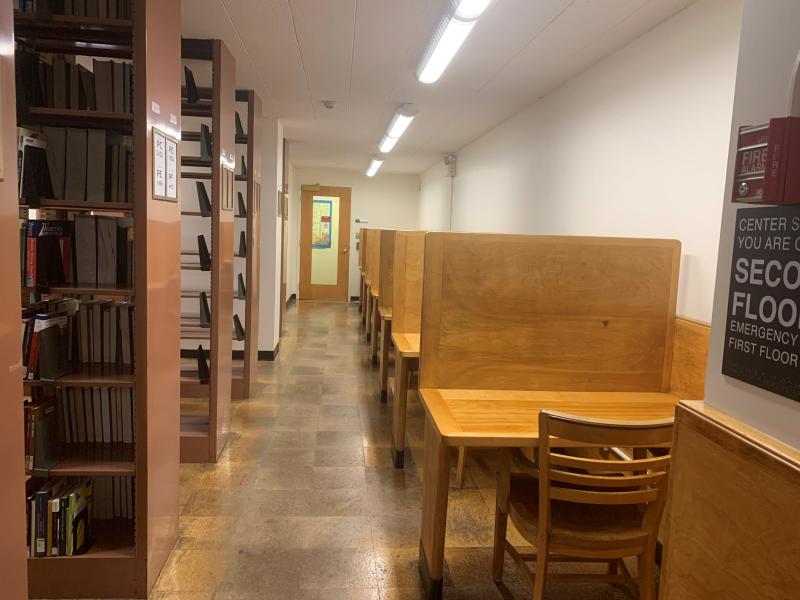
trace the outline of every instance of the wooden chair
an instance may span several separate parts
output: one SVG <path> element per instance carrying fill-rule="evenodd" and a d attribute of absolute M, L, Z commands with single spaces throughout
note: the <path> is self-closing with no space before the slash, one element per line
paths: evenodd
<path fill-rule="evenodd" d="M 365 317 L 366 291 L 365 278 L 366 244 L 366 227 L 361 227 L 359 232 L 358 257 L 358 262 L 360 278 L 359 297 L 359 311 L 361 314 L 361 321 L 363 324 Z"/>
<path fill-rule="evenodd" d="M 499 582 L 502 578 L 504 555 L 507 550 L 532 584 L 534 600 L 543 600 L 546 581 L 603 582 L 629 585 L 638 591 L 639 600 L 655 600 L 655 555 L 658 530 L 666 499 L 667 478 L 670 456 L 667 452 L 673 436 L 673 421 L 621 422 L 593 420 L 545 410 L 539 415 L 538 463 L 522 459 L 523 474 L 511 473 L 512 451 L 505 451 L 499 474 L 494 545 L 493 578 Z M 607 574 L 548 574 L 549 562 L 602 562 L 608 565 Z M 607 453 L 609 448 L 632 448 L 636 458 L 621 460 L 613 453 L 607 458 L 588 458 L 568 453 L 560 446 L 575 446 Z M 521 535 L 536 548 L 535 554 L 522 554 L 506 539 L 508 515 Z M 622 559 L 634 556 L 638 559 L 638 585 L 634 580 Z M 535 562 L 535 573 L 528 569 L 526 562 Z"/>
<path fill-rule="evenodd" d="M 380 253 L 379 280 L 380 295 L 378 301 L 378 312 L 380 339 L 379 372 L 380 385 L 379 400 L 384 404 L 388 399 L 388 375 L 389 351 L 392 344 L 391 337 L 393 318 L 393 290 L 394 268 L 394 250 L 397 231 L 393 230 L 382 230 L 380 240 L 381 249 Z"/>
<path fill-rule="evenodd" d="M 374 325 L 378 313 L 377 308 L 377 301 L 379 297 L 379 281 L 380 255 L 380 241 L 381 229 L 370 228 L 366 232 L 366 238 L 367 243 L 365 261 L 365 280 L 366 302 L 366 312 L 364 324 L 367 340 L 372 341 Z M 376 352 L 372 352 L 375 363 L 377 356 Z"/>

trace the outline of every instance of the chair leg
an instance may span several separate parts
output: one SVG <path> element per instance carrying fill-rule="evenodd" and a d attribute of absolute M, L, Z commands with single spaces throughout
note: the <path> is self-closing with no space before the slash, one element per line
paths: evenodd
<path fill-rule="evenodd" d="M 496 494 L 496 510 L 492 572 L 492 576 L 495 581 L 502 581 L 505 552 L 505 545 L 507 534 L 508 512 L 508 500 L 510 489 L 510 464 L 511 460 L 510 453 L 507 449 L 503 449 L 500 456 L 501 460 L 498 471 L 498 482 Z"/>
<path fill-rule="evenodd" d="M 456 484 L 459 489 L 463 489 L 465 477 L 466 448 L 467 447 L 459 447 L 458 452 L 458 458 L 456 474 Z"/>
<path fill-rule="evenodd" d="M 645 552 L 637 557 L 638 567 L 639 600 L 655 600 L 655 544 L 649 544 Z"/>
<path fill-rule="evenodd" d="M 549 550 L 546 537 L 540 537 L 537 544 L 537 549 L 535 568 L 534 581 L 533 600 L 544 600 L 544 596 L 549 559 Z"/>

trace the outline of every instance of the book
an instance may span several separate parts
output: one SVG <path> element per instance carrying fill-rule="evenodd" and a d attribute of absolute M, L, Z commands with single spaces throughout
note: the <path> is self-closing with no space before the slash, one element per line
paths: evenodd
<path fill-rule="evenodd" d="M 52 63 L 53 83 L 53 107 L 63 109 L 68 107 L 69 98 L 68 91 L 68 69 L 67 64 L 63 56 L 55 56 Z"/>
<path fill-rule="evenodd" d="M 105 202 L 106 184 L 105 178 L 106 172 L 106 131 L 101 129 L 89 129 L 87 132 L 87 170 L 86 193 L 86 200 L 90 202 Z"/>
<path fill-rule="evenodd" d="M 66 64 L 68 77 L 68 85 L 69 95 L 68 108 L 73 109 L 78 109 L 85 108 L 81 103 L 81 95 L 80 72 L 77 64 L 73 62 L 67 62 Z"/>
<path fill-rule="evenodd" d="M 78 65 L 80 84 L 80 107 L 84 109 L 93 110 L 97 110 L 94 76 L 92 72 L 82 65 Z"/>
<path fill-rule="evenodd" d="M 75 279 L 77 284 L 93 287 L 98 286 L 97 269 L 97 232 L 95 216 L 84 214 L 74 214 L 75 245 Z"/>
<path fill-rule="evenodd" d="M 71 280 L 71 256 L 72 222 L 64 220 L 29 220 L 26 244 L 26 286 L 31 287 L 63 284 Z"/>
<path fill-rule="evenodd" d="M 43 127 L 42 130 L 44 139 L 46 140 L 46 151 L 47 165 L 51 183 L 52 197 L 56 199 L 64 199 L 65 183 L 66 143 L 67 129 L 62 127 Z"/>
<path fill-rule="evenodd" d="M 37 319 L 36 325 L 34 329 L 34 336 L 38 333 L 39 339 L 38 378 L 44 381 L 55 381 L 70 372 L 67 362 L 66 346 L 67 342 L 67 329 L 68 317 L 66 312 L 47 315 L 47 318 Z"/>
<path fill-rule="evenodd" d="M 118 239 L 117 230 L 117 221 L 115 217 L 97 216 L 95 218 L 96 225 L 97 255 L 97 285 L 101 287 L 114 287 L 117 282 L 117 243 Z"/>
<path fill-rule="evenodd" d="M 95 96 L 96 110 L 106 112 L 114 112 L 113 75 L 113 61 L 94 59 L 93 65 Z"/>
<path fill-rule="evenodd" d="M 55 396 L 41 398 L 30 405 L 31 414 L 30 418 L 32 441 L 31 449 L 32 453 L 31 469 L 32 475 L 40 477 L 47 476 L 51 468 L 63 459 L 60 441 L 57 402 Z"/>
<path fill-rule="evenodd" d="M 78 202 L 85 201 L 86 197 L 87 169 L 87 129 L 68 128 L 66 136 L 66 170 L 64 198 L 69 201 Z"/>
<path fill-rule="evenodd" d="M 37 206 L 40 199 L 53 197 L 53 192 L 47 160 L 46 142 L 43 138 L 39 138 L 23 135 L 20 139 L 18 147 L 18 156 L 19 198 L 32 206 Z"/>
<path fill-rule="evenodd" d="M 125 112 L 125 70 L 122 62 L 112 61 L 112 92 L 113 112 Z"/>

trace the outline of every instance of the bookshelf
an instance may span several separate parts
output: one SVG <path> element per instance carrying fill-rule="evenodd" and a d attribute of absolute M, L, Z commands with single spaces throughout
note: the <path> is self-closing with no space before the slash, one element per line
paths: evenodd
<path fill-rule="evenodd" d="M 242 158 L 246 166 L 246 182 L 241 182 L 237 179 L 237 199 L 234 244 L 237 248 L 241 231 L 245 233 L 247 249 L 246 257 L 235 257 L 234 279 L 240 273 L 244 274 L 246 295 L 244 299 L 234 298 L 235 314 L 244 315 L 245 336 L 243 341 L 234 341 L 232 380 L 232 399 L 248 399 L 257 368 L 259 308 L 261 184 L 262 102 L 253 90 L 237 90 L 235 96 L 237 107 L 240 111 L 244 133 L 236 135 L 237 156 Z M 246 209 L 245 215 L 241 215 L 238 203 L 238 193 L 242 193 Z M 235 290 L 238 282 L 234 280 L 233 284 Z"/>
<path fill-rule="evenodd" d="M 95 483 L 95 503 L 99 503 L 99 482 L 120 477 L 129 484 L 129 514 L 99 518 L 96 505 L 90 542 L 84 554 L 27 559 L 28 595 L 32 598 L 147 598 L 177 538 L 179 501 L 179 371 L 180 233 L 180 202 L 157 200 L 153 193 L 153 127 L 176 139 L 180 134 L 180 2 L 176 0 L 132 0 L 132 19 L 106 19 L 13 12 L 17 50 L 69 57 L 70 64 L 81 64 L 81 58 L 110 58 L 130 65 L 130 113 L 30 105 L 17 115 L 16 125 L 32 129 L 43 127 L 94 129 L 128 136 L 132 155 L 127 201 L 87 201 L 52 198 L 20 203 L 7 178 L 2 184 L 2 211 L 14 214 L 13 222 L 18 234 L 18 216 L 36 207 L 40 219 L 72 220 L 78 215 L 122 216 L 131 219 L 133 232 L 131 285 L 61 284 L 23 288 L 23 298 L 54 297 L 125 301 L 136 307 L 130 333 L 133 347 L 132 365 L 70 365 L 70 372 L 54 381 L 22 380 L 17 371 L 12 382 L 2 382 L 8 398 L 19 397 L 5 423 L 21 431 L 22 394 L 57 393 L 68 390 L 116 389 L 131 394 L 131 437 L 126 442 L 101 443 L 99 431 L 95 442 L 63 442 L 61 458 L 46 470 L 48 477 L 92 479 Z M 3 550 L 2 569 L 26 570 L 12 559 L 25 556 L 25 520 L 6 507 L 4 539 L 0 544 L 16 544 L 12 557 Z M 14 464 L 22 468 L 24 449 L 1 448 L 5 456 L 21 456 L 3 467 L 6 480 L 3 495 L 13 488 L 15 497 L 2 505 L 24 511 L 26 494 L 41 485 L 42 477 L 27 477 L 28 491 L 12 483 Z M 13 349 L 19 362 L 19 304 L 12 307 L 4 297 L 3 313 L 15 317 L 14 339 L 0 339 L 4 355 Z M 3 137 L 14 134 L 14 102 L 3 99 Z M 4 38 L 13 17 L 8 3 L 0 9 L 0 30 Z M 14 90 L 13 67 L 3 69 L 3 90 Z M 5 158 L 14 174 L 14 139 L 6 142 Z M 16 598 L 12 575 L 4 580 L 4 597 Z M 2 444 L 21 443 L 22 434 L 2 436 Z M 7 261 L 3 265 L 19 281 L 18 266 Z M 1 236 L 10 245 L 17 236 Z M 14 207 L 8 202 L 13 193 Z"/>
<path fill-rule="evenodd" d="M 182 270 L 181 309 L 181 354 L 184 359 L 180 367 L 181 417 L 180 445 L 182 462 L 215 463 L 227 443 L 230 432 L 233 310 L 234 255 L 235 173 L 234 115 L 235 87 L 235 61 L 222 40 L 198 39 L 183 39 L 181 44 L 183 63 L 207 86 L 200 88 L 197 102 L 190 102 L 188 90 L 184 89 L 181 106 L 186 134 L 181 136 L 185 155 L 181 177 L 185 198 L 197 198 L 197 202 L 185 201 L 181 217 L 183 250 L 193 253 L 198 244 L 192 242 L 199 235 L 204 235 L 209 243 L 211 270 L 200 271 L 185 255 Z M 201 126 L 210 128 L 210 160 L 201 160 L 202 151 L 199 147 Z M 205 292 L 211 309 L 208 327 L 200 325 L 200 292 Z M 210 201 L 209 217 L 203 217 L 196 185 L 198 181 L 205 187 Z M 204 382 L 197 360 L 200 345 L 209 368 L 208 383 Z"/>
<path fill-rule="evenodd" d="M 4 391 L 0 411 L 0 425 L 3 429 L 0 439 L 0 475 L 4 484 L 0 487 L 0 506 L 4 507 L 1 515 L 3 534 L 0 538 L 0 576 L 3 582 L 3 596 L 9 600 L 22 600 L 28 597 L 28 585 L 26 567 L 25 485 L 23 424 L 21 345 L 19 318 L 21 308 L 20 295 L 15 293 L 13 285 L 9 285 L 4 293 L 0 294 L 0 367 L 0 388 Z M 16 128 L 14 55 L 4 51 L 0 56 L 0 159 L 0 243 L 4 257 L 18 256 L 18 204 L 16 184 Z M 0 6 L 0 46 L 8 48 L 13 45 L 14 24 L 12 6 L 6 2 Z M 17 260 L 2 260 L 0 264 L 0 276 L 4 282 L 19 281 L 19 266 Z"/>

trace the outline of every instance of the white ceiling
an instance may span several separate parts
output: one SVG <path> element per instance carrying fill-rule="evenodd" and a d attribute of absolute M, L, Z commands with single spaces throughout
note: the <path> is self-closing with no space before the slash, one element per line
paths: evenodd
<path fill-rule="evenodd" d="M 183 36 L 222 38 L 237 60 L 237 86 L 256 89 L 264 103 L 266 116 L 281 118 L 290 146 L 290 159 L 297 167 L 325 167 L 364 170 L 399 102 L 415 102 L 419 115 L 386 161 L 383 172 L 420 173 L 449 152 L 458 150 L 499 123 L 689 5 L 695 0 L 494 0 L 441 80 L 429 87 L 415 80 L 413 72 L 449 0 L 183 0 Z M 322 99 L 339 102 L 334 111 L 323 108 Z"/>

